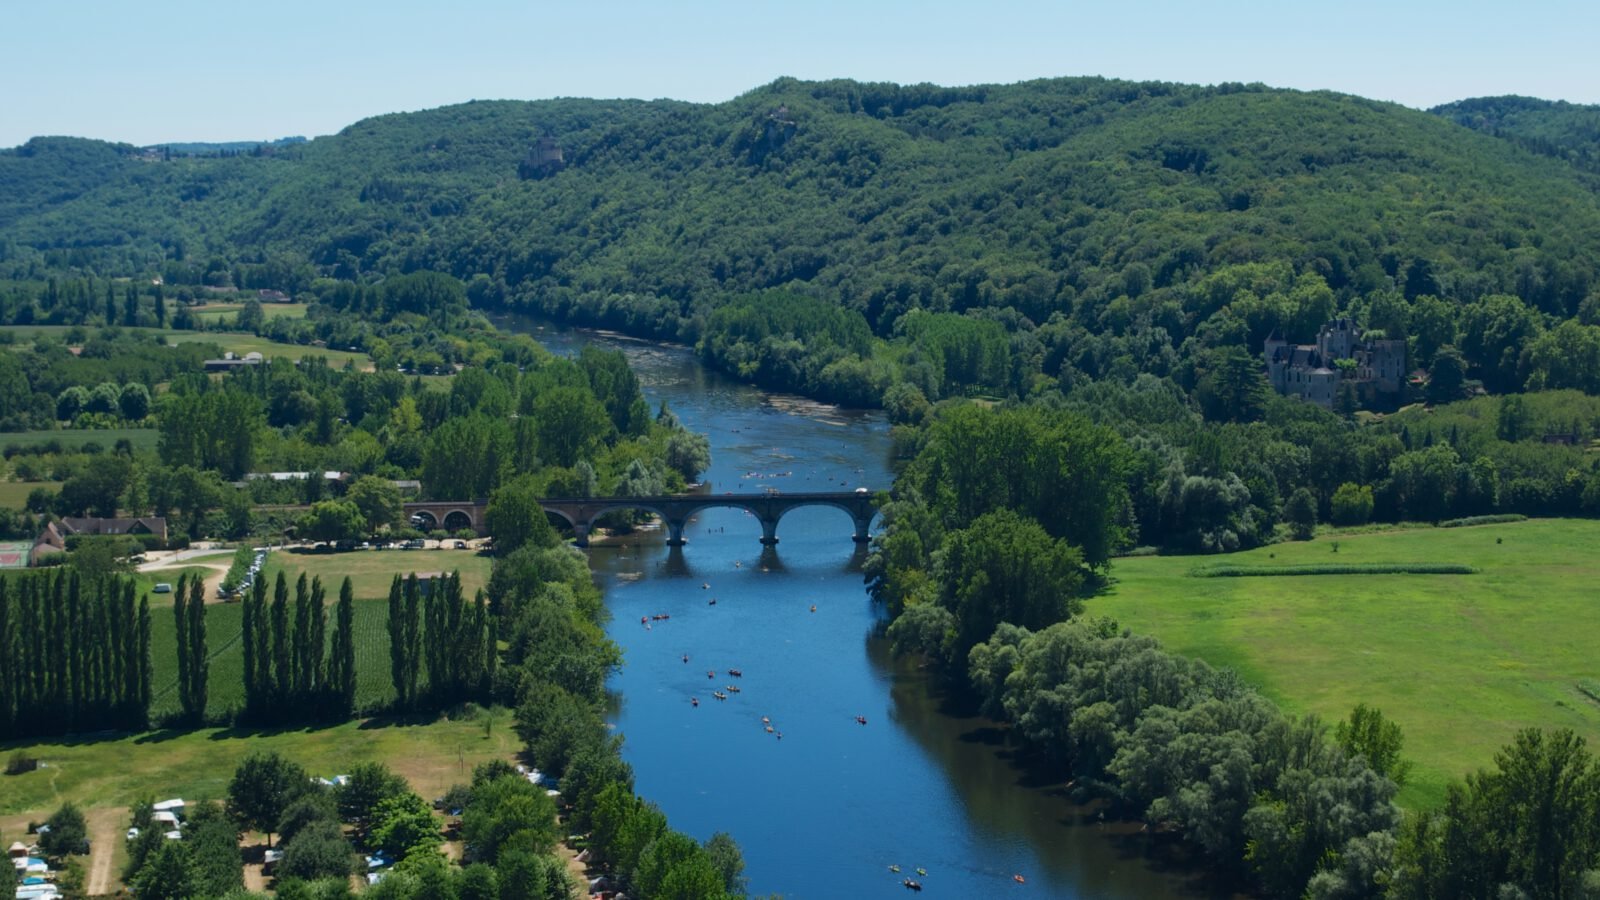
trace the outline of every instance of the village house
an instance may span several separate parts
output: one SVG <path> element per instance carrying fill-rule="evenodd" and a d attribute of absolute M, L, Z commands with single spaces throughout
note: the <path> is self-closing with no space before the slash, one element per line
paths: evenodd
<path fill-rule="evenodd" d="M 1270 385 L 1280 394 L 1300 397 L 1328 408 L 1332 407 L 1341 383 L 1348 379 L 1355 387 L 1359 398 L 1367 402 L 1400 395 L 1404 384 L 1405 341 L 1383 338 L 1367 339 L 1348 317 L 1330 320 L 1320 330 L 1315 344 L 1288 344 L 1276 330 L 1264 343 L 1263 357 Z M 1351 360 L 1355 365 L 1340 365 L 1340 360 Z"/>
<path fill-rule="evenodd" d="M 79 534 L 84 535 L 152 535 L 164 542 L 167 538 L 167 522 L 164 517 L 150 516 L 130 518 L 83 518 L 65 517 L 60 520 L 60 532 L 63 537 Z"/>

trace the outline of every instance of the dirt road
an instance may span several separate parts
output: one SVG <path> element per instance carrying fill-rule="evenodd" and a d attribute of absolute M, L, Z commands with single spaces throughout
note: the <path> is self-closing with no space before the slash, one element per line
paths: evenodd
<path fill-rule="evenodd" d="M 116 875 L 113 871 L 113 861 L 117 847 L 124 839 L 126 826 L 129 820 L 129 807 L 98 807 L 87 810 L 85 816 L 91 851 L 86 889 L 88 896 L 105 896 L 111 894 L 117 881 Z"/>

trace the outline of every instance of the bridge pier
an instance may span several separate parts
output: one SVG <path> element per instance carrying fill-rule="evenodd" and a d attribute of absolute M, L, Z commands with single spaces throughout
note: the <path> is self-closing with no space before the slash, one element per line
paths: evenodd
<path fill-rule="evenodd" d="M 664 519 L 668 529 L 668 536 L 666 542 L 667 546 L 672 547 L 683 547 L 687 542 L 683 536 L 685 524 L 684 520 Z"/>
<path fill-rule="evenodd" d="M 588 538 L 590 527 L 588 523 L 574 524 L 575 544 L 578 548 L 589 548 L 589 540 Z"/>
<path fill-rule="evenodd" d="M 871 515 L 864 517 L 858 516 L 854 517 L 854 529 L 853 540 L 859 544 L 864 544 L 870 542 L 870 537 L 869 532 L 871 520 Z"/>
<path fill-rule="evenodd" d="M 762 526 L 763 534 L 759 542 L 765 546 L 773 546 L 778 543 L 778 539 L 776 535 L 776 528 L 778 523 L 776 518 L 762 518 L 760 521 Z"/>

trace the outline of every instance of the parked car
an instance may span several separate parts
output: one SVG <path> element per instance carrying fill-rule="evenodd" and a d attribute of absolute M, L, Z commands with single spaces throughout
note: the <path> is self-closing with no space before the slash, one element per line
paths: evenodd
<path fill-rule="evenodd" d="M 169 583 L 156 583 L 153 588 L 153 593 L 171 593 L 173 589 L 172 585 Z"/>
<path fill-rule="evenodd" d="M 463 550 L 468 549 L 468 544 L 463 540 L 455 540 L 454 543 L 454 549 Z"/>

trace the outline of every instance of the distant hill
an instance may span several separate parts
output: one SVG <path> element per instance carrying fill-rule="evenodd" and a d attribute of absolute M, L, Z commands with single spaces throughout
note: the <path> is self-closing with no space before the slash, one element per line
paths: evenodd
<path fill-rule="evenodd" d="M 1600 175 L 1600 106 L 1575 104 L 1516 96 L 1503 96 L 1463 100 L 1429 110 L 1468 128 L 1511 141 L 1532 152 L 1562 160 L 1585 172 Z"/>
<path fill-rule="evenodd" d="M 147 153 L 167 153 L 184 156 L 205 156 L 273 150 L 285 146 L 305 143 L 308 139 L 303 136 L 292 136 L 269 141 L 199 142 L 171 142 L 151 145 L 141 148 Z"/>
<path fill-rule="evenodd" d="M 350 276 L 433 267 L 471 281 L 473 302 L 573 313 L 642 333 L 693 334 L 702 313 L 742 293 L 782 286 L 858 310 L 884 335 L 906 309 L 1012 308 L 1038 324 L 1061 312 L 1094 332 L 1160 325 L 1174 343 L 1194 333 L 1230 298 L 1206 279 L 1242 265 L 1268 262 L 1322 277 L 1342 302 L 1390 289 L 1463 301 L 1505 291 L 1556 317 L 1570 316 L 1600 281 L 1600 209 L 1586 173 L 1531 146 L 1455 124 L 1465 114 L 1529 135 L 1581 135 L 1580 114 L 1472 100 L 1447 117 L 1344 95 L 1229 85 L 1210 87 L 1077 78 L 961 88 L 782 79 L 722 104 L 564 99 L 480 102 L 361 120 L 333 136 L 279 146 L 272 155 L 156 160 L 127 145 L 44 137 L 0 154 L 0 264 L 30 260 L 121 274 L 155 260 L 302 261 L 283 270 Z"/>

